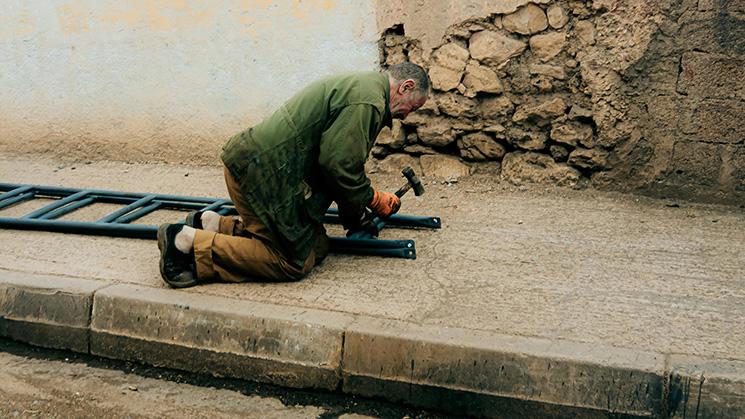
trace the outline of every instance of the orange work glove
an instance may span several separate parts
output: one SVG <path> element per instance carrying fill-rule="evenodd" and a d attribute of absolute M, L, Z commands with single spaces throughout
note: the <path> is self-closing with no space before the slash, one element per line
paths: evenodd
<path fill-rule="evenodd" d="M 395 213 L 399 210 L 401 203 L 400 198 L 393 193 L 383 191 L 382 193 L 374 189 L 374 194 L 372 199 L 369 204 L 369 208 L 379 216 L 383 218 L 387 217 Z"/>

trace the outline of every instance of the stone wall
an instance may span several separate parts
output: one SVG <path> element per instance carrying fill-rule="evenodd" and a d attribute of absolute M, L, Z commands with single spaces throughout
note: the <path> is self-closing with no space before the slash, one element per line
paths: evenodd
<path fill-rule="evenodd" d="M 598 186 L 619 186 L 625 189 L 638 189 L 658 195 L 692 197 L 708 200 L 741 204 L 745 203 L 745 123 L 745 44 L 745 0 L 683 0 L 666 4 L 658 28 L 643 55 L 624 74 L 623 94 L 629 101 L 627 118 L 635 123 L 629 138 L 614 152 L 613 170 L 596 179 Z"/>
<path fill-rule="evenodd" d="M 488 9 L 447 26 L 439 44 L 432 42 L 432 34 L 425 38 L 408 36 L 405 27 L 424 11 L 427 1 L 421 2 L 422 10 L 399 14 L 401 22 L 386 29 L 380 41 L 382 67 L 409 60 L 427 67 L 435 90 L 425 107 L 381 135 L 374 150 L 375 157 L 401 159 L 400 153 L 413 156 L 451 155 L 465 162 L 482 162 L 501 167 L 501 177 L 514 183 L 546 182 L 570 186 L 592 185 L 601 188 L 642 191 L 701 199 L 736 202 L 745 195 L 745 130 L 740 122 L 745 116 L 743 2 L 722 0 L 687 0 L 660 2 L 641 0 L 615 1 L 538 0 L 503 2 Z"/>

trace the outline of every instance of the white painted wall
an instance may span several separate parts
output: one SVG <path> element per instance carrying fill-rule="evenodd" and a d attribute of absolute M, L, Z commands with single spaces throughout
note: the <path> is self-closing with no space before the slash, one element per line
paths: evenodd
<path fill-rule="evenodd" d="M 0 0 L 0 151 L 45 152 L 76 157 L 211 162 L 228 136 L 264 117 L 305 84 L 324 75 L 350 70 L 377 69 L 377 31 L 373 0 L 211 0 Z"/>

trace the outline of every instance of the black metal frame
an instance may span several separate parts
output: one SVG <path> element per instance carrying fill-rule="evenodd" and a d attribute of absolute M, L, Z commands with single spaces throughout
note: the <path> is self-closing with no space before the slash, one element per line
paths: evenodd
<path fill-rule="evenodd" d="M 187 211 L 192 210 L 212 210 L 225 215 L 233 215 L 237 213 L 230 200 L 213 198 L 180 196 L 176 195 L 122 192 L 92 189 L 80 189 L 34 185 L 0 183 L 0 211 L 22 202 L 38 198 L 57 198 L 54 202 L 20 217 L 0 217 L 0 228 L 22 229 L 149 239 L 156 239 L 157 225 L 130 224 L 150 213 L 163 209 Z M 384 256 L 412 259 L 417 258 L 414 240 L 387 240 L 375 239 L 368 233 L 355 232 L 349 237 L 330 237 L 331 252 L 338 253 Z M 95 222 L 83 221 L 61 220 L 56 219 L 93 203 L 108 203 L 125 205 Z M 380 229 L 385 225 L 397 227 L 437 229 L 441 227 L 441 220 L 437 217 L 427 217 L 395 214 L 379 224 Z M 330 208 L 323 220 L 328 223 L 339 223 L 339 217 L 336 208 Z"/>

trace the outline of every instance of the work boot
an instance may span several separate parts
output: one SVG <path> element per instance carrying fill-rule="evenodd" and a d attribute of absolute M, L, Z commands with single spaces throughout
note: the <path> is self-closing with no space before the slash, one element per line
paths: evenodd
<path fill-rule="evenodd" d="M 201 218 L 203 211 L 199 210 L 200 211 L 192 211 L 188 213 L 185 219 L 185 224 L 196 229 L 203 229 Z"/>
<path fill-rule="evenodd" d="M 183 229 L 183 224 L 163 224 L 158 228 L 157 237 L 158 247 L 161 253 L 160 262 L 160 272 L 162 277 L 166 283 L 175 288 L 182 288 L 194 286 L 198 283 L 193 265 L 194 258 L 193 254 L 185 254 L 177 249 L 175 245 L 175 236 Z"/>

